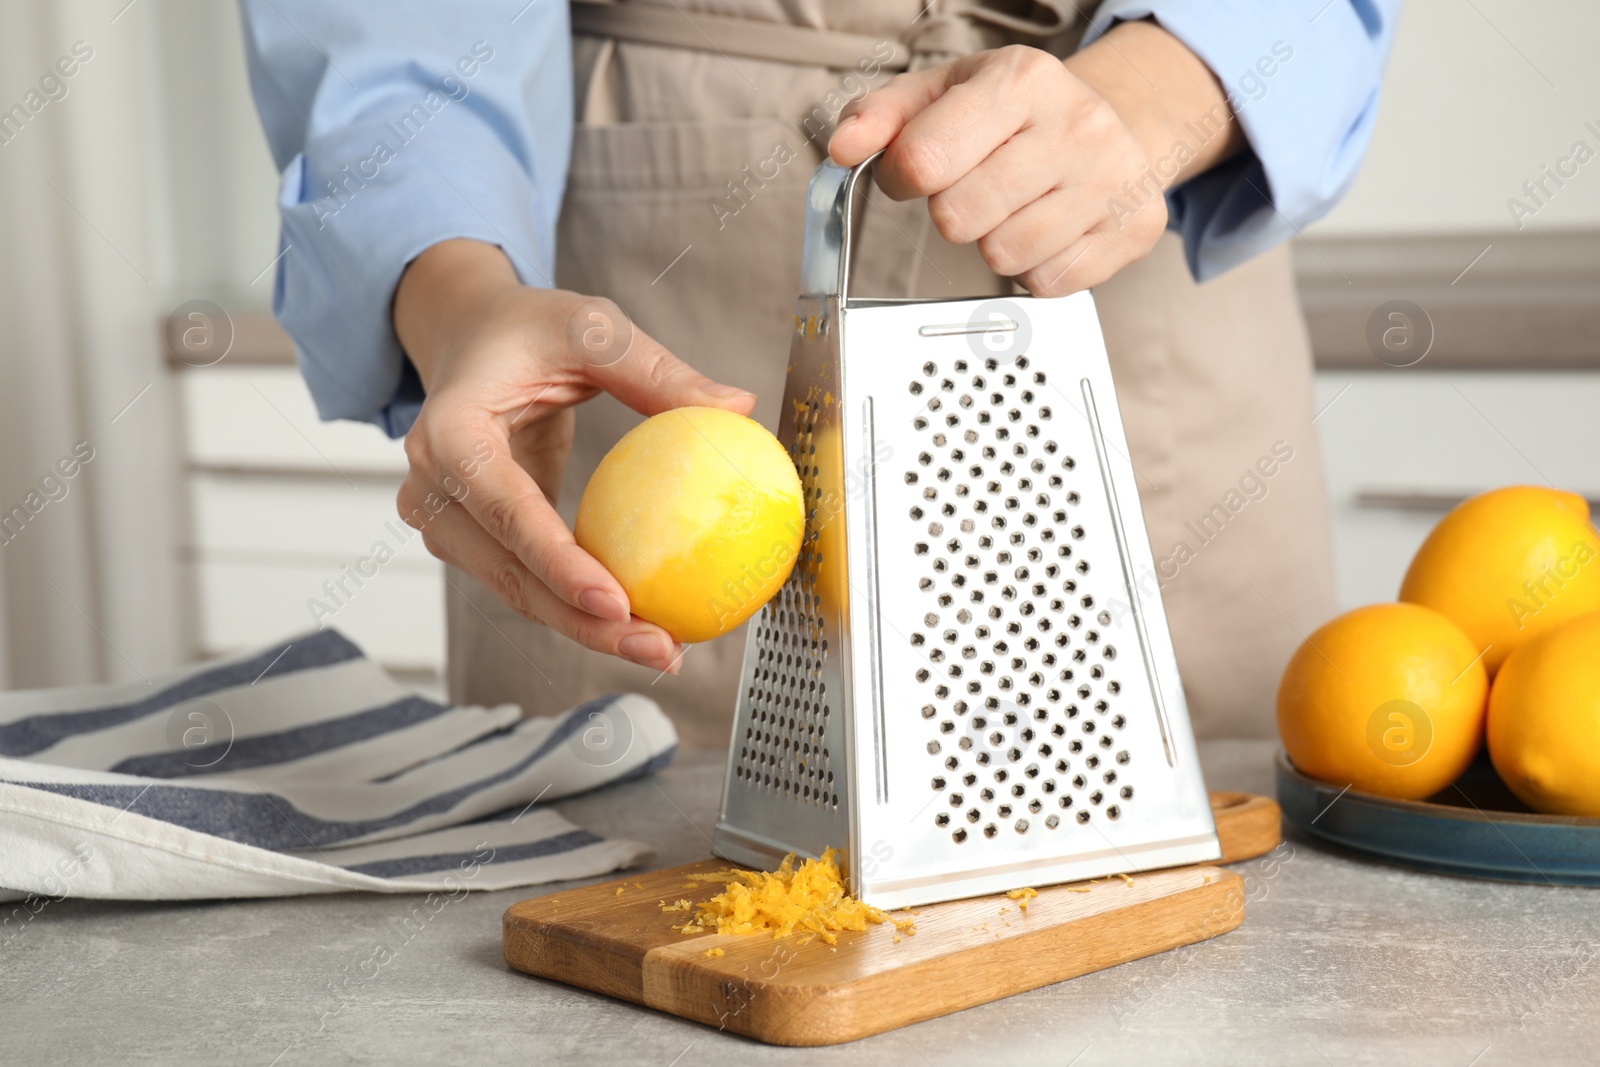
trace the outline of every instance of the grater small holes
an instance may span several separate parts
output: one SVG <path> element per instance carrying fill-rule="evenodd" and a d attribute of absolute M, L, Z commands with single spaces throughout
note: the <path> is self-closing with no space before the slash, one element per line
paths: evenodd
<path fill-rule="evenodd" d="M 937 367 L 932 361 L 923 363 L 922 371 L 925 376 L 932 377 L 937 373 Z"/>
<path fill-rule="evenodd" d="M 1117 804 L 1112 804 L 1106 808 L 1106 814 L 1108 818 L 1113 820 L 1118 819 L 1121 813 L 1120 808 Z"/>
<path fill-rule="evenodd" d="M 1117 753 L 1115 757 L 1117 763 L 1122 764 L 1127 764 L 1130 760 L 1130 755 L 1125 749 Z"/>
<path fill-rule="evenodd" d="M 935 822 L 940 828 L 947 827 L 950 823 L 950 818 L 948 814 L 941 812 L 936 815 Z"/>
<path fill-rule="evenodd" d="M 1050 829 L 1056 829 L 1059 825 L 1059 816 L 1052 814 L 1046 818 L 1045 823 L 1046 827 Z"/>
<path fill-rule="evenodd" d="M 1130 786 L 1124 786 L 1120 789 L 1119 794 L 1124 800 L 1133 798 L 1134 789 Z"/>
<path fill-rule="evenodd" d="M 1089 822 L 1091 817 L 1089 811 L 1086 809 L 1080 809 L 1076 815 L 1077 821 L 1081 824 L 1085 824 Z"/>
<path fill-rule="evenodd" d="M 919 382 L 914 381 L 909 384 L 909 390 L 912 395 L 921 395 L 923 391 L 923 385 Z"/>
<path fill-rule="evenodd" d="M 986 838 L 992 838 L 998 835 L 998 829 L 996 825 L 991 823 L 984 827 L 983 831 Z"/>
<path fill-rule="evenodd" d="M 1014 828 L 1017 833 L 1026 833 L 1029 827 L 1029 823 L 1027 819 L 1018 819 L 1014 825 Z"/>
<path fill-rule="evenodd" d="M 1082 546 L 1096 537 L 1073 487 L 1077 462 L 1046 428 L 1054 413 L 1040 403 L 1049 384 L 1044 373 L 1014 360 L 1009 367 L 987 358 L 977 374 L 952 364 L 925 368 L 927 403 L 913 424 L 923 436 L 906 467 L 923 479 L 912 491 L 938 504 L 938 523 L 919 522 L 908 542 L 926 546 L 927 569 L 912 578 L 923 609 L 939 606 L 912 641 L 933 664 L 925 676 L 938 729 L 929 731 L 965 756 L 938 756 L 953 777 L 940 774 L 936 791 L 948 801 L 947 786 L 964 780 L 965 790 L 951 807 L 965 813 L 972 828 L 1014 826 L 1008 803 L 1037 816 L 1051 798 L 1073 813 L 1095 807 L 1085 795 L 1069 796 L 1068 763 L 1051 750 L 1098 762 L 1097 752 L 1109 763 L 1117 747 L 1111 733 L 1125 721 L 1108 702 L 1119 691 L 1104 679 L 1109 618 L 1077 585 L 1089 571 Z M 1077 787 L 1110 772 L 1086 766 Z M 1087 668 L 1095 690 L 1074 680 L 1073 670 Z M 977 786 L 974 771 L 995 782 L 992 790 Z M 1110 796 L 1123 783 L 1114 778 L 1102 783 Z"/>
<path fill-rule="evenodd" d="M 957 843 L 961 843 L 965 841 L 968 835 L 966 830 L 962 828 L 959 828 L 952 833 L 953 840 Z"/>

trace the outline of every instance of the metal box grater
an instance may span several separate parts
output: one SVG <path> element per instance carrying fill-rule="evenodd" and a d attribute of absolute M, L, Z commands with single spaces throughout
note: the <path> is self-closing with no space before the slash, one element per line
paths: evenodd
<path fill-rule="evenodd" d="M 824 163 L 810 182 L 800 296 L 779 431 L 801 474 L 807 511 L 804 541 L 793 574 L 749 626 L 715 852 L 734 862 L 768 866 L 789 851 L 814 857 L 830 846 L 844 850 L 853 893 L 882 908 L 899 907 L 1220 857 L 1092 296 L 926 301 L 864 299 L 847 295 L 853 191 L 869 162 L 851 170 Z"/>

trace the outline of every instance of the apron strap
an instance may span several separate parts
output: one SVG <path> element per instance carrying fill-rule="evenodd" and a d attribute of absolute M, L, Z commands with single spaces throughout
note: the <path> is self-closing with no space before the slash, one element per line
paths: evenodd
<path fill-rule="evenodd" d="M 806 26 L 697 12 L 689 15 L 676 6 L 609 0 L 570 0 L 572 32 L 577 35 L 740 56 L 746 58 L 841 70 L 855 69 L 887 42 L 895 46 L 892 58 L 878 63 L 878 69 L 893 72 L 923 68 L 1017 39 L 1031 39 L 1043 46 L 1071 31 L 1077 15 L 1073 0 L 1034 0 L 1035 18 L 1013 15 L 984 6 L 981 0 L 934 0 L 907 28 L 901 41 Z"/>
<path fill-rule="evenodd" d="M 873 59 L 886 39 L 851 33 L 697 12 L 691 15 L 676 9 L 644 3 L 611 3 L 600 0 L 571 0 L 572 33 L 579 35 L 732 55 L 747 58 L 842 70 L 855 70 L 864 59 Z M 900 42 L 888 40 L 895 49 L 894 57 L 877 65 L 883 70 L 902 71 L 910 65 L 908 51 Z"/>

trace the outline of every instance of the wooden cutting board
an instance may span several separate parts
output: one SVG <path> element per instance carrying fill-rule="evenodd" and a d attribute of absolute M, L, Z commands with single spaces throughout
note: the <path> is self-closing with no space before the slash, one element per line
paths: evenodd
<path fill-rule="evenodd" d="M 726 869 L 726 861 L 708 860 L 522 901 L 508 909 L 503 920 L 504 956 L 511 967 L 776 1044 L 810 1046 L 844 1042 L 938 1016 L 1225 933 L 1243 921 L 1244 890 L 1240 876 L 1218 866 L 1198 865 L 1040 889 L 1025 911 L 1002 894 L 915 908 L 915 935 L 900 935 L 891 923 L 839 934 L 836 947 L 817 940 L 710 934 L 687 936 L 670 930 L 687 916 L 661 911 L 661 900 L 702 902 L 721 888 L 715 884 L 686 888 L 686 875 Z M 1215 792 L 1211 797 L 1225 864 L 1264 854 L 1280 841 L 1279 807 L 1264 796 Z"/>

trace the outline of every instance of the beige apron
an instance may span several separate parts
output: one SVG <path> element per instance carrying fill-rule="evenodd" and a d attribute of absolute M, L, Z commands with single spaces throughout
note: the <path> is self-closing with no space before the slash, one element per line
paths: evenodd
<path fill-rule="evenodd" d="M 757 393 L 756 417 L 773 427 L 781 398 L 799 270 L 804 191 L 841 106 L 893 72 L 1018 38 L 1065 55 L 1076 38 L 1069 19 L 1042 27 L 986 12 L 939 7 L 919 18 L 920 0 L 666 0 L 629 4 L 644 16 L 574 4 L 578 126 L 558 239 L 557 282 L 566 289 L 613 298 L 650 334 L 706 374 Z M 1178 238 L 1168 232 L 1150 255 L 1095 290 L 1158 569 L 1143 580 L 1163 594 L 1195 727 L 1203 737 L 1269 734 L 1277 675 L 1297 642 L 1334 611 L 1329 519 L 1312 411 L 1310 354 L 1286 249 L 1278 248 L 1201 287 L 1190 280 Z M 519 702 L 529 714 L 552 714 L 604 692 L 633 689 L 657 699 L 673 718 L 687 747 L 724 747 L 729 735 L 744 630 L 687 650 L 679 676 L 668 676 L 587 650 L 515 614 L 484 587 L 457 570 L 447 600 L 451 699 L 479 704 Z M 950 246 L 934 231 L 923 203 L 895 204 L 872 191 L 874 206 L 865 212 L 851 286 L 862 295 L 954 298 L 1012 292 L 1011 284 L 990 274 L 972 246 Z M 607 396 L 583 404 L 558 506 L 569 523 L 595 463 L 639 417 Z"/>

